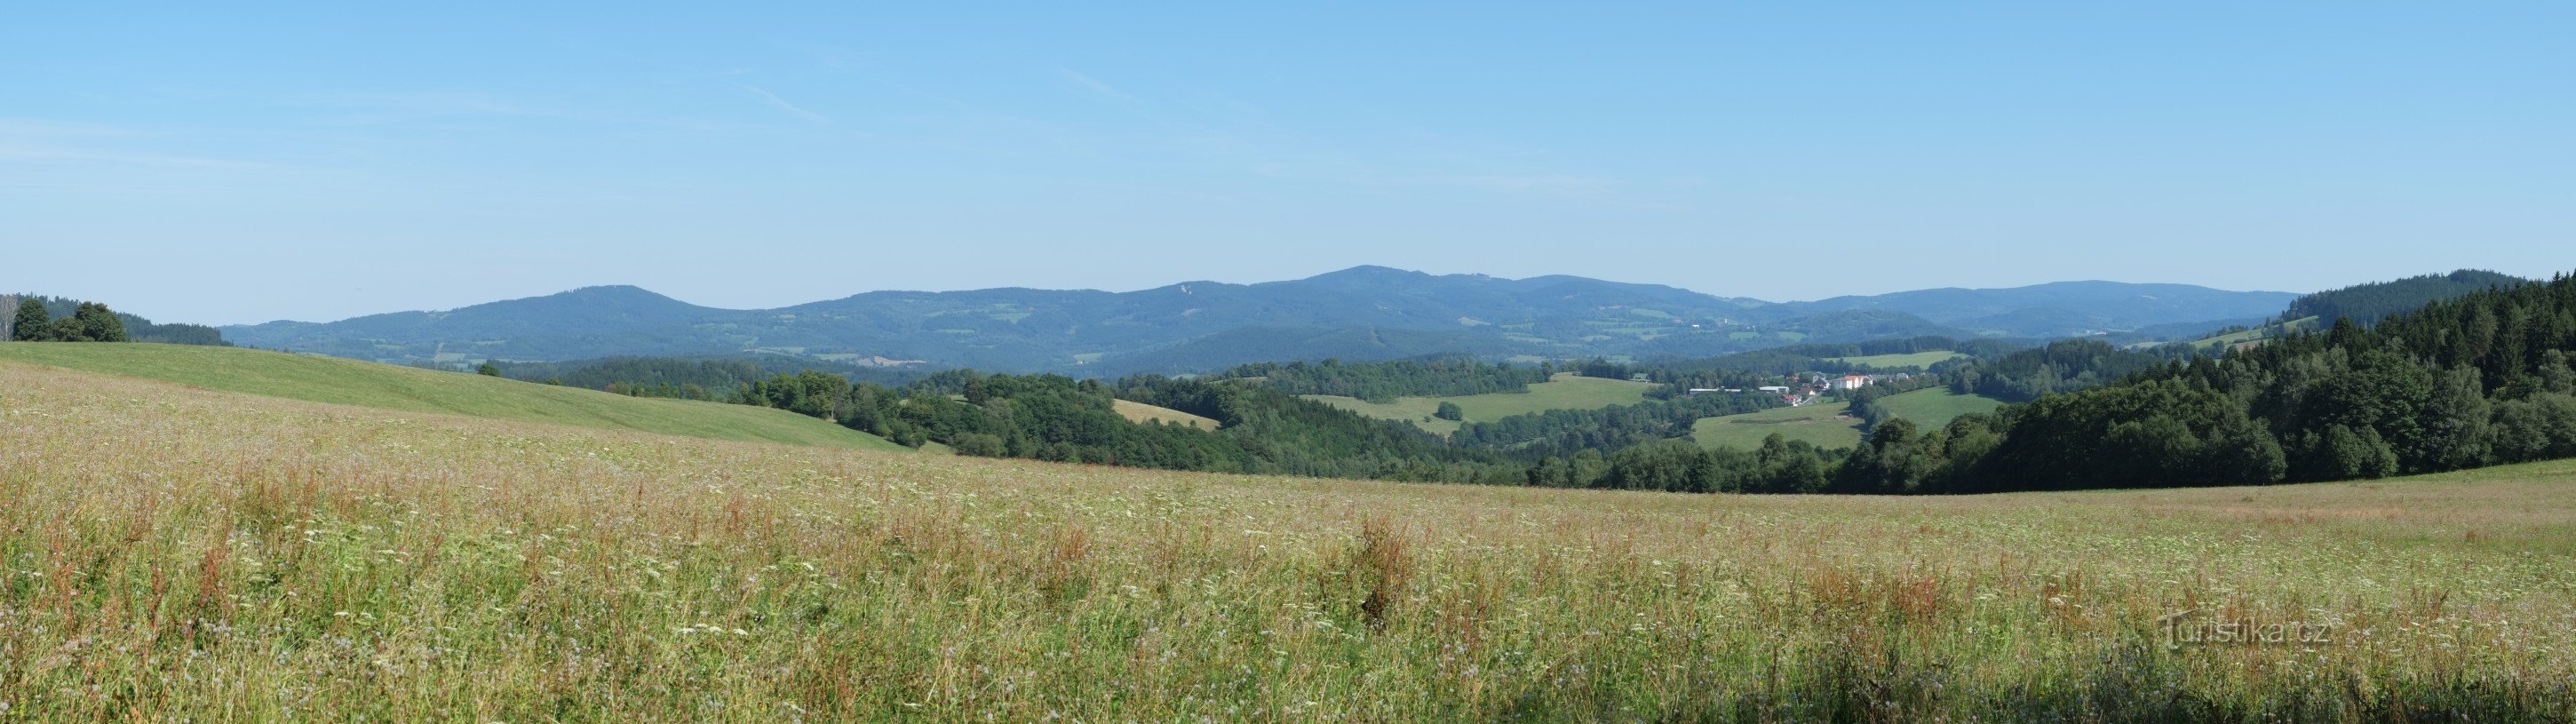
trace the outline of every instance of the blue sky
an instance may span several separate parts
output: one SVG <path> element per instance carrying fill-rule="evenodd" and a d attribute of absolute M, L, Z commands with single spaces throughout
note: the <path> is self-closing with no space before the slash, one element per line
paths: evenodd
<path fill-rule="evenodd" d="M 0 28 L 0 288 L 86 297 L 165 320 L 234 323 L 456 306 L 598 284 L 635 284 L 715 307 L 778 306 L 874 290 L 1018 286 L 1130 290 L 1185 280 L 1264 281 L 1364 264 L 1513 276 L 1566 273 L 1774 299 L 2093 278 L 2297 291 L 2469 266 L 2541 276 L 2576 264 L 2576 3 L 1775 3 L 1715 4 L 1068 3 L 704 6 L 465 3 L 288 5 L 52 3 L 15 7 Z"/>

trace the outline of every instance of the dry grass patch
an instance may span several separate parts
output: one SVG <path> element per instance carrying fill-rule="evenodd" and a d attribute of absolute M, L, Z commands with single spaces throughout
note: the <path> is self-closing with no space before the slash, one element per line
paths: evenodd
<path fill-rule="evenodd" d="M 2347 486 L 1898 499 L 1704 496 L 1517 489 L 1206 475 L 715 441 L 295 402 L 0 363 L 0 701 L 9 720 L 937 721 L 1984 720 L 2513 720 L 2569 717 L 2576 664 L 2575 468 L 2564 464 Z M 2165 647 L 2156 619 L 2189 608 L 2220 616 L 2331 622 L 2338 639 L 2329 646 Z"/>

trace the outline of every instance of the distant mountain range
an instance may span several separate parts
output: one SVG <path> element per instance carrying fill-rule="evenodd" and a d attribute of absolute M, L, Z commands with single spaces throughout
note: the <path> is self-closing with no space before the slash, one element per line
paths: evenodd
<path fill-rule="evenodd" d="M 883 291 L 777 309 L 729 310 L 692 305 L 635 287 L 613 285 L 441 311 L 382 314 L 326 323 L 280 322 L 222 328 L 225 338 L 244 345 L 387 361 L 560 360 L 623 355 L 775 354 L 850 363 L 1100 374 L 1201 371 L 1252 361 L 1333 358 L 1375 361 L 1444 351 L 1529 359 L 1721 354 L 1802 342 L 1835 342 L 1918 336 L 2044 338 L 2161 328 L 2204 330 L 2276 316 L 2296 297 L 2291 293 L 2227 291 L 2187 285 L 2066 282 L 2008 289 L 1936 289 L 1786 303 L 1710 295 L 1672 287 L 1553 275 L 1516 280 L 1477 275 L 1442 275 L 1364 266 L 1297 280 L 1251 284 L 1191 282 L 1132 292 L 1006 288 L 948 292 Z"/>

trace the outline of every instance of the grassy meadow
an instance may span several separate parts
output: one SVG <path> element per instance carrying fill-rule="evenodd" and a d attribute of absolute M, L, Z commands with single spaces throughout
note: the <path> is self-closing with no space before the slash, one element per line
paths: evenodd
<path fill-rule="evenodd" d="M 1157 421 L 1169 424 L 1197 427 L 1213 431 L 1222 425 L 1215 419 L 1167 408 L 1126 400 L 1114 400 L 1115 409 L 1125 419 L 1135 422 L 1146 422 Z"/>
<path fill-rule="evenodd" d="M 1743 450 L 1757 449 L 1770 434 L 1779 434 L 1791 441 L 1802 440 L 1823 448 L 1847 448 L 1858 444 L 1861 439 L 1858 419 L 1848 417 L 1848 403 L 1820 401 L 1806 406 L 1773 408 L 1750 413 L 1702 418 L 1693 423 L 1691 438 L 1704 447 L 1730 447 Z"/>
<path fill-rule="evenodd" d="M 416 412 L 430 412 L 720 439 L 905 451 L 890 441 L 820 420 L 786 411 L 720 403 L 635 397 L 496 378 L 336 358 L 224 347 L 147 344 L 98 345 L 0 342 L 0 360 L 45 365 L 178 382 L 200 387 L 301 400 Z"/>
<path fill-rule="evenodd" d="M 1190 474 L 747 442 L 305 402 L 0 360 L 0 720 L 15 721 L 1889 721 L 2566 721 L 2576 701 L 2576 461 L 2355 484 L 1934 498 L 1760 497 L 1551 490 Z M 2158 617 L 2187 609 L 2207 618 L 2318 625 L 2332 640 L 2303 644 L 2167 645 Z"/>
<path fill-rule="evenodd" d="M 2003 404 L 2000 400 L 1979 395 L 1954 393 L 1946 387 L 1934 387 L 1886 396 L 1878 402 L 1894 415 L 1913 421 L 1924 431 L 1940 428 L 1961 415 L 1991 411 Z"/>
<path fill-rule="evenodd" d="M 1406 421 L 1443 436 L 1456 432 L 1462 422 L 1434 418 L 1426 422 L 1424 418 L 1432 416 L 1441 401 L 1458 403 L 1465 422 L 1490 422 L 1505 417 L 1557 409 L 1593 409 L 1641 402 L 1654 386 L 1650 383 L 1579 376 L 1574 373 L 1558 373 L 1547 382 L 1529 385 L 1525 393 L 1500 393 L 1447 397 L 1405 397 L 1381 403 L 1340 396 L 1309 395 L 1305 397 L 1378 418 Z"/>

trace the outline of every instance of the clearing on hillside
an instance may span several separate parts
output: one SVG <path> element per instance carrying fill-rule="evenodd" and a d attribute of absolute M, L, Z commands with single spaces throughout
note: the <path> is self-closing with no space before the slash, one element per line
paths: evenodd
<path fill-rule="evenodd" d="M 0 363 L 0 698 L 11 721 L 1050 721 L 2567 721 L 2576 709 L 2576 464 L 2565 461 L 2369 483 L 1928 498 L 1690 495 L 1248 477 L 763 444 L 307 403 L 33 365 Z M 2289 631 L 2280 643 L 2219 643 L 2220 622 Z"/>
<path fill-rule="evenodd" d="M 1848 448 L 1860 443 L 1859 420 L 1849 417 L 1848 403 L 1820 401 L 1806 406 L 1774 408 L 1755 412 L 1699 419 L 1693 424 L 1691 438 L 1704 447 L 1728 447 L 1744 450 L 1758 449 L 1766 437 L 1776 433 L 1791 441 L 1803 440 L 1820 448 Z"/>
<path fill-rule="evenodd" d="M 1963 353 L 1953 351 L 1941 350 L 1912 353 L 1846 357 L 1823 358 L 1827 361 L 1869 366 L 1880 369 L 1924 368 L 1943 361 L 1968 356 Z"/>
<path fill-rule="evenodd" d="M 1457 431 L 1462 422 L 1432 417 L 1441 401 L 1458 403 L 1465 422 L 1490 422 L 1508 416 L 1557 409 L 1593 409 L 1642 402 L 1653 383 L 1586 377 L 1571 372 L 1554 374 L 1548 382 L 1529 385 L 1525 393 L 1500 393 L 1447 397 L 1403 397 L 1382 404 L 1343 396 L 1307 395 L 1303 397 L 1328 403 L 1369 416 L 1410 422 L 1424 429 L 1445 436 Z"/>
<path fill-rule="evenodd" d="M 1208 430 L 1216 430 L 1221 424 L 1215 419 L 1167 408 L 1122 399 L 1114 401 L 1115 409 L 1120 415 L 1133 422 L 1143 422 L 1156 421 Z"/>
<path fill-rule="evenodd" d="M 1880 398 L 1879 404 L 1895 415 L 1915 422 L 1919 428 L 1927 432 L 1944 426 L 1961 415 L 1991 411 L 2003 404 L 2000 400 L 1979 395 L 1954 393 L 1946 387 L 1921 389 Z"/>
<path fill-rule="evenodd" d="M 158 344 L 28 343 L 0 343 L 0 362 L 29 363 L 171 381 L 209 388 L 309 401 L 650 432 L 708 438 L 907 451 L 890 441 L 817 419 L 782 410 L 709 402 L 635 397 L 469 374 L 420 369 L 347 359 L 237 348 Z"/>

